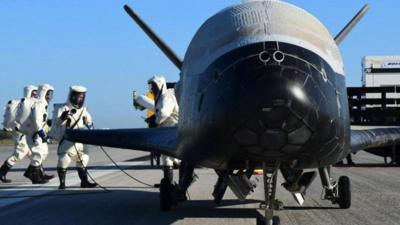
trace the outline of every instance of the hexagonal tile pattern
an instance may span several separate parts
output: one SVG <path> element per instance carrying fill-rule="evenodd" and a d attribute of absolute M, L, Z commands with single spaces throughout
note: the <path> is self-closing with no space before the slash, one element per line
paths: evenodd
<path fill-rule="evenodd" d="M 291 114 L 284 122 L 283 126 L 283 130 L 287 132 L 290 132 L 295 130 L 299 128 L 303 125 L 303 122 L 296 117 L 295 115 Z"/>
<path fill-rule="evenodd" d="M 304 125 L 300 127 L 300 128 L 293 131 L 288 134 L 288 142 L 289 144 L 300 145 L 306 143 L 309 139 L 313 133 Z"/>
<path fill-rule="evenodd" d="M 246 150 L 251 153 L 255 154 L 259 154 L 263 152 L 264 150 L 262 147 L 258 146 L 249 146 L 251 147 L 246 147 Z"/>
<path fill-rule="evenodd" d="M 268 128 L 277 128 L 275 129 L 281 128 L 283 123 L 287 118 L 289 114 L 290 113 L 288 109 L 283 107 L 275 107 L 277 108 L 272 108 L 270 112 L 265 112 L 264 119 L 264 121 Z"/>
<path fill-rule="evenodd" d="M 265 127 L 264 122 L 257 118 L 253 119 L 251 119 L 247 122 L 245 126 L 249 129 L 255 132 L 261 132 L 265 130 L 266 129 L 266 125 Z"/>
<path fill-rule="evenodd" d="M 236 139 L 240 145 L 245 146 L 255 145 L 258 144 L 258 135 L 254 132 L 244 127 L 240 127 L 237 132 L 236 130 L 235 137 Z"/>
<path fill-rule="evenodd" d="M 300 145 L 287 145 L 283 147 L 282 150 L 284 152 L 290 154 L 298 153 L 301 150 L 302 146 Z"/>
<path fill-rule="evenodd" d="M 304 122 L 315 131 L 318 125 L 318 114 L 316 110 L 311 110 L 306 117 L 303 118 Z"/>
<path fill-rule="evenodd" d="M 287 134 L 284 132 L 280 130 L 272 129 L 267 129 L 261 136 L 260 140 L 261 144 L 261 146 L 269 150 L 273 149 L 277 150 L 282 148 L 287 142 Z"/>

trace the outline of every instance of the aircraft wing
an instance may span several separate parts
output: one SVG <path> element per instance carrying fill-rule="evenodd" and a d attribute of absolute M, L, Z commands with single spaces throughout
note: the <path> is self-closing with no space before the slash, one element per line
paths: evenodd
<path fill-rule="evenodd" d="M 351 130 L 351 135 L 350 148 L 353 153 L 362 150 L 371 148 L 382 147 L 388 146 L 396 144 L 400 144 L 400 127 L 395 127 L 391 128 L 380 128 L 361 130 Z"/>
<path fill-rule="evenodd" d="M 178 140 L 178 131 L 177 127 L 167 127 L 165 128 L 151 128 L 131 129 L 87 130 L 71 129 L 66 131 L 64 138 L 67 140 L 86 144 L 103 146 L 137 150 L 146 151 L 150 151 L 174 157 L 177 157 L 176 151 Z"/>

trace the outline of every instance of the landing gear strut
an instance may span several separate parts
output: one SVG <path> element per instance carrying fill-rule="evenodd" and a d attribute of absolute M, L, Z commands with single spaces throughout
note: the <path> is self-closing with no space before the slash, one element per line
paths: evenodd
<path fill-rule="evenodd" d="M 263 173 L 265 204 L 263 207 L 265 211 L 265 218 L 257 218 L 257 225 L 279 225 L 280 223 L 280 219 L 278 216 L 274 216 L 274 211 L 277 207 L 277 201 L 275 198 L 277 182 L 277 177 L 280 165 L 280 162 L 276 162 L 273 164 L 268 164 L 264 162 L 263 165 Z"/>
<path fill-rule="evenodd" d="M 174 202 L 172 198 L 172 192 L 174 188 L 173 184 L 167 179 L 163 178 L 160 183 L 160 207 L 161 211 L 169 211 L 174 204 Z"/>
<path fill-rule="evenodd" d="M 319 173 L 320 175 L 323 188 L 322 199 L 325 200 L 329 200 L 334 204 L 338 204 L 341 209 L 345 209 L 350 208 L 351 202 L 351 196 L 350 181 L 348 177 L 346 176 L 342 176 L 340 177 L 338 182 L 335 181 L 331 178 L 330 173 L 330 167 L 321 167 L 323 168 L 319 168 Z"/>
<path fill-rule="evenodd" d="M 173 198 L 172 193 L 174 189 L 173 176 L 173 171 L 172 167 L 166 166 L 165 165 L 163 169 L 164 177 L 161 181 L 160 184 L 160 207 L 161 211 L 169 211 L 173 205 L 177 205 Z"/>

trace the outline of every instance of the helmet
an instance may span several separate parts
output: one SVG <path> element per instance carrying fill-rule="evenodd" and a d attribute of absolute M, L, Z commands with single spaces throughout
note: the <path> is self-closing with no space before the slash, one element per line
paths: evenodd
<path fill-rule="evenodd" d="M 155 99 L 159 99 L 157 98 L 167 89 L 166 85 L 166 81 L 164 77 L 159 75 L 156 75 L 154 76 L 148 80 L 149 88 L 151 90 L 155 97 Z"/>
<path fill-rule="evenodd" d="M 24 87 L 24 98 L 38 98 L 38 87 L 37 87 L 33 85 L 29 85 Z"/>
<path fill-rule="evenodd" d="M 45 101 L 50 102 L 53 97 L 54 88 L 51 85 L 47 84 L 41 84 L 43 85 L 39 85 L 39 90 L 38 88 L 39 94 L 39 98 L 42 100 L 47 100 Z"/>
<path fill-rule="evenodd" d="M 68 103 L 77 108 L 81 108 L 82 107 L 84 103 L 87 90 L 86 87 L 77 85 L 70 86 L 70 88 L 68 98 Z"/>

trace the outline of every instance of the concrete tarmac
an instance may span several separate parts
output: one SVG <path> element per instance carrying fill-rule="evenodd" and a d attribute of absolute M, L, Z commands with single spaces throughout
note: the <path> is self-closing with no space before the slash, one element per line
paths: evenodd
<path fill-rule="evenodd" d="M 18 164 L 8 177 L 15 181 L 10 184 L 0 184 L 0 224 L 31 224 L 35 225 L 58 224 L 73 224 L 77 225 L 100 224 L 178 224 L 186 225 L 193 224 L 221 225 L 256 224 L 255 218 L 258 214 L 259 201 L 263 198 L 263 193 L 261 176 L 252 177 L 259 184 L 255 191 L 251 194 L 243 204 L 236 200 L 232 192 L 228 190 L 222 203 L 219 207 L 214 204 L 211 193 L 217 177 L 212 169 L 196 169 L 199 179 L 189 190 L 190 200 L 179 205 L 169 212 L 160 212 L 159 208 L 158 189 L 146 186 L 135 181 L 113 167 L 110 162 L 97 147 L 93 147 L 91 153 L 90 172 L 94 179 L 106 189 L 98 188 L 88 190 L 79 188 L 79 178 L 74 170 L 69 170 L 67 177 L 68 190 L 62 191 L 57 190 L 58 182 L 57 178 L 44 185 L 32 185 L 22 174 L 29 161 L 25 159 Z M 306 225 L 315 224 L 371 225 L 382 224 L 400 224 L 400 175 L 398 167 L 389 167 L 383 164 L 383 159 L 361 152 L 353 157 L 354 161 L 360 165 L 353 167 L 335 167 L 332 171 L 335 178 L 344 175 L 350 176 L 352 187 L 352 207 L 348 209 L 339 209 L 337 205 L 333 205 L 328 201 L 321 200 L 321 184 L 318 177 L 307 192 L 306 201 L 303 206 L 298 206 L 289 193 L 279 186 L 276 196 L 284 203 L 285 208 L 277 213 L 281 218 L 281 224 L 302 224 Z M 147 153 L 142 152 L 107 148 L 112 157 L 122 165 L 128 173 L 141 180 L 152 185 L 159 182 L 162 173 L 160 169 L 148 167 L 149 162 L 146 158 Z M 49 173 L 55 174 L 56 159 L 55 146 L 51 146 L 49 158 L 45 164 Z M 3 161 L 11 152 L 11 148 L 0 147 L 0 156 Z"/>

